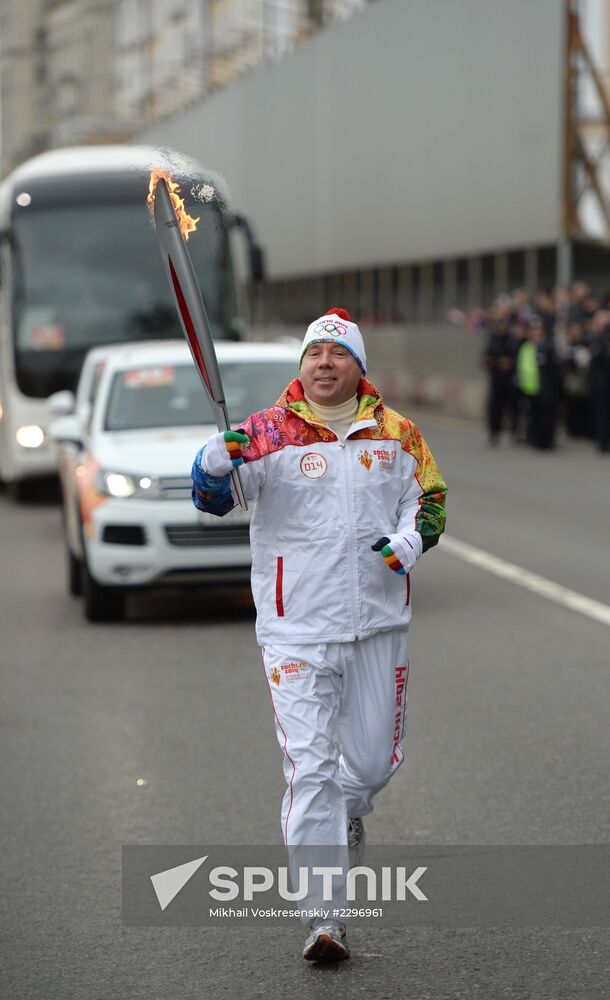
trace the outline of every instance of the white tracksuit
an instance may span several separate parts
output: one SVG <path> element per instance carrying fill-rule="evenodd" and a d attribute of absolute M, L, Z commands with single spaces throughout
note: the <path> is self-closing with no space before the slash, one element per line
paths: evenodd
<path fill-rule="evenodd" d="M 252 586 L 257 612 L 257 632 L 275 715 L 277 736 L 283 751 L 287 789 L 282 806 L 282 831 L 287 845 L 346 844 L 346 819 L 370 813 L 375 795 L 386 783 L 404 758 L 399 743 L 405 722 L 408 667 L 406 635 L 411 616 L 409 572 L 421 552 L 435 544 L 444 528 L 445 483 L 421 434 L 411 422 L 385 407 L 373 385 L 361 379 L 357 416 L 343 442 L 314 415 L 304 398 L 301 382 L 295 378 L 275 406 L 254 415 L 241 425 L 250 438 L 240 471 L 247 497 L 257 500 L 251 523 Z M 197 507 L 221 515 L 236 506 L 228 477 L 212 477 L 201 468 L 202 448 L 193 465 L 193 499 Z M 407 577 L 392 572 L 371 545 L 384 535 L 390 537 L 407 571 Z"/>

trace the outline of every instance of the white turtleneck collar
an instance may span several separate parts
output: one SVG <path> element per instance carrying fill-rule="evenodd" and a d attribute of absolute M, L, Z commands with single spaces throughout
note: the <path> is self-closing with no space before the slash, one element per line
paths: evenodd
<path fill-rule="evenodd" d="M 313 401 L 306 395 L 304 396 L 316 417 L 324 422 L 336 435 L 341 440 L 343 440 L 349 428 L 354 421 L 358 407 L 358 397 L 355 395 L 351 398 L 339 404 L 332 406 L 320 404 Z"/>

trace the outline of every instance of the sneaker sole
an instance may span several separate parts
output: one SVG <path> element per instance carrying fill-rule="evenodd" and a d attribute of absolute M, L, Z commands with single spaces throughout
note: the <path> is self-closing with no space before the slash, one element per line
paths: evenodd
<path fill-rule="evenodd" d="M 330 962 L 348 959 L 350 954 L 349 950 L 346 946 L 342 945 L 327 934 L 321 934 L 316 940 L 303 954 L 303 958 L 307 961 L 326 961 Z"/>

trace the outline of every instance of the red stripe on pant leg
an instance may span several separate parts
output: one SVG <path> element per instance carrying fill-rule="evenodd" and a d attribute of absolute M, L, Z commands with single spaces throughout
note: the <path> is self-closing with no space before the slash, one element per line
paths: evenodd
<path fill-rule="evenodd" d="M 293 805 L 293 783 L 296 770 L 296 766 L 293 760 L 290 756 L 287 750 L 287 736 L 278 716 L 276 711 L 271 688 L 268 680 L 264 658 L 264 653 L 261 648 L 261 653 L 263 662 L 264 670 L 273 709 L 276 720 L 284 737 L 284 741 L 283 752 L 292 765 L 293 771 L 289 785 L 290 791 L 290 803 L 286 818 L 284 836 L 285 844 L 288 845 L 288 836 L 287 831 L 288 825 L 288 821 Z"/>
<path fill-rule="evenodd" d="M 283 556 L 277 556 L 276 583 L 276 606 L 277 616 L 282 617 L 284 616 L 283 592 Z"/>

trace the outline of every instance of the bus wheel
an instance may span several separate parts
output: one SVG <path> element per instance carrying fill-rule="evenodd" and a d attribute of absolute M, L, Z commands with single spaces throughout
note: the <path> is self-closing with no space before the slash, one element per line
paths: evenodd
<path fill-rule="evenodd" d="M 7 493 L 11 500 L 18 503 L 25 502 L 32 500 L 34 493 L 33 485 L 31 481 L 27 480 L 13 480 L 6 485 Z"/>
<path fill-rule="evenodd" d="M 85 561 L 82 562 L 82 591 L 84 599 L 84 607 L 85 617 L 92 622 L 118 622 L 124 619 L 126 596 L 125 591 L 120 589 L 101 585 L 92 577 Z"/>

